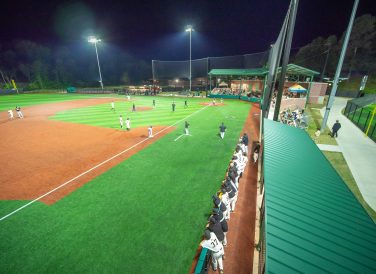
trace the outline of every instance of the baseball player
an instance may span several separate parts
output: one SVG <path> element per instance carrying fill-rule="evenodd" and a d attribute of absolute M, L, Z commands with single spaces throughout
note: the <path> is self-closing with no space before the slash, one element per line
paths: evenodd
<path fill-rule="evenodd" d="M 243 143 L 245 147 L 245 151 L 248 155 L 248 151 L 249 139 L 247 133 L 244 133 L 242 139 L 242 143 Z"/>
<path fill-rule="evenodd" d="M 153 131 L 152 126 L 149 126 L 148 131 L 148 137 L 151 138 L 153 137 Z"/>
<path fill-rule="evenodd" d="M 229 195 L 224 187 L 222 187 L 221 192 L 221 199 L 224 204 L 225 204 L 226 208 L 226 210 L 223 214 L 226 220 L 230 219 L 230 200 Z"/>
<path fill-rule="evenodd" d="M 219 128 L 220 130 L 220 137 L 223 139 L 225 135 L 226 127 L 223 122 L 222 123 Z"/>
<path fill-rule="evenodd" d="M 15 119 L 14 118 L 13 110 L 9 109 L 11 110 L 8 110 L 9 118 L 11 120 Z"/>
<path fill-rule="evenodd" d="M 235 195 L 231 198 L 230 198 L 230 202 L 231 212 L 234 212 L 238 196 L 238 189 L 235 183 L 228 177 L 226 180 L 226 182 L 230 187 Z M 226 190 L 228 190 L 227 188 Z M 230 196 L 230 194 L 228 195 Z"/>
<path fill-rule="evenodd" d="M 130 118 L 127 118 L 125 122 L 127 131 L 131 130 L 130 129 Z"/>
<path fill-rule="evenodd" d="M 228 231 L 228 225 L 226 219 L 224 215 L 218 208 L 214 208 L 212 212 L 212 216 L 216 219 L 217 222 L 219 222 L 222 228 L 222 230 L 224 234 L 224 238 L 222 242 L 223 246 L 225 247 L 227 244 L 227 239 L 226 235 Z"/>
<path fill-rule="evenodd" d="M 133 112 L 137 111 L 136 110 L 135 104 L 133 102 L 132 111 Z"/>
<path fill-rule="evenodd" d="M 123 128 L 123 118 L 121 114 L 119 117 L 120 128 Z"/>
<path fill-rule="evenodd" d="M 204 233 L 204 240 L 199 244 L 203 247 L 208 249 L 212 251 L 212 258 L 213 270 L 216 271 L 218 265 L 221 274 L 223 274 L 223 261 L 222 257 L 224 254 L 224 250 L 223 246 L 217 238 L 215 234 L 216 233 L 210 232 L 207 228 Z"/>
<path fill-rule="evenodd" d="M 24 118 L 22 111 L 21 113 L 21 108 L 19 106 L 15 106 L 17 107 L 15 108 L 18 116 L 21 120 L 22 119 Z"/>
<path fill-rule="evenodd" d="M 153 99 L 153 103 L 151 104 L 153 104 L 153 108 L 155 108 L 156 103 L 155 105 L 155 99 Z"/>
<path fill-rule="evenodd" d="M 175 109 L 175 105 L 176 106 L 174 101 L 173 100 L 172 106 L 172 110 L 174 113 Z"/>
<path fill-rule="evenodd" d="M 257 142 L 253 151 L 253 160 L 255 164 L 257 162 L 260 150 L 260 144 L 261 143 Z"/>
<path fill-rule="evenodd" d="M 184 103 L 184 108 L 187 108 L 188 107 L 187 100 L 185 100 Z"/>
<path fill-rule="evenodd" d="M 115 111 L 115 104 L 113 100 L 111 103 L 111 110 L 114 111 Z"/>
<path fill-rule="evenodd" d="M 189 135 L 189 128 L 190 124 L 186 121 L 185 122 L 185 135 Z"/>

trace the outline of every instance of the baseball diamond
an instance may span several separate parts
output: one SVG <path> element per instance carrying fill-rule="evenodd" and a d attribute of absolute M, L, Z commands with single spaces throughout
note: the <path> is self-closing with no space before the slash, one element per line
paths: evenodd
<path fill-rule="evenodd" d="M 54 94 L 29 94 L 16 96 L 6 96 L 0 105 L 0 129 L 2 141 L 0 145 L 0 253 L 0 272 L 20 272 L 89 273 L 96 272 L 125 273 L 186 273 L 190 269 L 211 208 L 210 195 L 218 189 L 234 147 L 243 130 L 243 126 L 253 106 L 249 103 L 235 100 L 226 100 L 224 104 L 212 106 L 207 98 L 188 98 L 189 107 L 184 108 L 184 98 L 173 98 L 177 108 L 171 112 L 172 97 L 135 97 L 130 101 L 121 96 Z M 21 106 L 25 118 L 9 120 L 7 110 L 17 103 Z M 129 131 L 119 128 L 119 115 L 130 119 L 133 125 Z M 183 131 L 187 119 L 192 136 L 174 141 Z M 223 140 L 218 137 L 218 126 L 223 120 L 227 126 L 226 136 Z M 153 138 L 147 138 L 147 127 L 153 125 Z M 109 108 L 111 101 L 115 101 L 115 111 Z M 152 100 L 156 101 L 157 108 L 151 108 Z M 137 107 L 137 111 L 131 112 L 133 102 Z M 225 119 L 232 115 L 238 119 Z"/>

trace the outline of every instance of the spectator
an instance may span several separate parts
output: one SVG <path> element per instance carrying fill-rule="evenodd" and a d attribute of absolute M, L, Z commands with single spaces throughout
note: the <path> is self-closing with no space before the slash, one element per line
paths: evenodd
<path fill-rule="evenodd" d="M 340 125 L 339 120 L 336 120 L 336 123 L 333 125 L 332 130 L 332 137 L 338 137 L 338 132 L 341 127 L 341 123 Z"/>

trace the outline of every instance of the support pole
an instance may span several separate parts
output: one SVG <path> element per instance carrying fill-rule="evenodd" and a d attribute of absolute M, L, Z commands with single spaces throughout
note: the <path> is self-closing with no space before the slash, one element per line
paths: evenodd
<path fill-rule="evenodd" d="M 291 16 L 289 19 L 288 30 L 286 40 L 285 48 L 283 57 L 282 66 L 279 82 L 278 92 L 276 100 L 276 104 L 275 107 L 273 120 L 278 122 L 280 107 L 285 79 L 287 68 L 287 66 L 290 54 L 292 40 L 297 11 L 298 5 L 299 0 L 293 0 L 292 10 L 291 12 Z"/>
<path fill-rule="evenodd" d="M 97 60 L 99 73 L 100 79 L 101 88 L 103 91 L 103 85 L 101 71 L 100 66 L 98 53 L 97 48 L 97 44 L 96 42 L 94 43 L 95 47 Z"/>
<path fill-rule="evenodd" d="M 330 44 L 328 49 L 324 65 L 320 78 L 320 82 L 323 82 L 323 78 L 326 72 L 327 65 L 328 61 L 331 48 Z"/>
<path fill-rule="evenodd" d="M 337 90 L 339 77 L 341 72 L 344 59 L 353 24 L 358 5 L 359 1 L 360 0 L 355 0 L 352 12 L 347 30 L 342 48 L 339 61 L 337 67 L 336 73 L 334 78 L 333 83 L 332 89 L 329 97 L 321 127 L 321 132 L 322 134 L 325 129 L 327 124 L 328 117 L 334 101 L 335 95 Z"/>

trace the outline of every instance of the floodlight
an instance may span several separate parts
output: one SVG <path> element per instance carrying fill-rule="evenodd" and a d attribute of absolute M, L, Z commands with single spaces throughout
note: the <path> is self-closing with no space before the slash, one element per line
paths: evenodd
<path fill-rule="evenodd" d="M 91 43 L 96 43 L 101 42 L 101 39 L 99 39 L 94 36 L 90 36 L 88 39 L 88 42 Z"/>
<path fill-rule="evenodd" d="M 186 26 L 185 32 L 186 30 L 186 32 L 190 32 L 194 31 L 193 27 L 190 25 Z"/>

